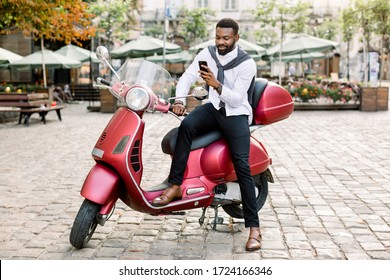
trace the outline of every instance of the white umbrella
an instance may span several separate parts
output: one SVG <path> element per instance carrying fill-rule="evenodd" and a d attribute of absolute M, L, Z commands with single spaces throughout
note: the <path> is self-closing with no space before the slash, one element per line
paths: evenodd
<path fill-rule="evenodd" d="M 300 54 L 316 52 L 326 52 L 335 49 L 340 43 L 324 39 L 301 33 L 302 34 L 297 34 L 291 38 L 282 43 L 275 46 L 267 50 L 265 55 L 263 55 L 263 60 L 269 60 L 273 57 L 278 57 L 279 61 L 282 62 L 284 56 L 287 56 Z M 279 83 L 281 83 L 281 74 L 279 71 Z"/>
<path fill-rule="evenodd" d="M 91 61 L 95 63 L 99 63 L 100 62 L 95 53 L 86 49 L 70 44 L 67 45 L 61 48 L 54 52 L 74 59 L 75 59 L 81 62 L 87 62 Z"/>
<path fill-rule="evenodd" d="M 177 53 L 169 54 L 165 56 L 165 61 L 168 63 L 186 63 L 193 60 L 193 58 L 191 54 L 187 51 L 183 51 L 179 53 Z M 145 58 L 148 60 L 156 63 L 160 63 L 164 61 L 164 56 L 162 55 L 152 55 L 154 56 L 149 56 Z"/>
<path fill-rule="evenodd" d="M 323 52 L 335 49 L 339 44 L 339 43 L 332 41 L 312 36 L 305 34 L 298 34 L 282 43 L 282 46 L 279 44 L 267 50 L 266 53 L 262 58 L 267 59 L 270 57 L 280 57 L 280 50 L 282 56 L 294 55 L 304 53 Z"/>
<path fill-rule="evenodd" d="M 43 68 L 44 86 L 46 89 L 46 75 L 45 68 L 60 68 L 65 69 L 76 68 L 81 66 L 81 62 L 77 60 L 55 53 L 52 51 L 44 49 L 43 51 L 38 51 L 25 57 L 22 59 L 10 63 L 11 68 L 20 68 L 24 69 L 39 68 Z"/>
<path fill-rule="evenodd" d="M 81 66 L 81 62 L 75 59 L 67 57 L 49 50 L 44 50 L 42 51 L 38 51 L 23 58 L 19 60 L 11 62 L 10 65 L 13 68 L 25 68 L 30 69 L 28 68 L 42 67 L 42 62 L 49 68 L 60 68 L 65 69 L 76 68 Z M 45 58 L 42 60 L 42 56 Z"/>
<path fill-rule="evenodd" d="M 147 36 L 140 36 L 138 39 L 130 41 L 119 48 L 111 52 L 111 58 L 130 58 L 145 57 L 153 55 L 156 53 L 159 55 L 163 54 L 165 48 L 166 54 L 179 52 L 183 49 L 179 45 L 171 43 L 165 42 L 159 39 Z"/>
<path fill-rule="evenodd" d="M 319 52 L 313 52 L 311 53 L 304 53 L 292 55 L 284 56 L 282 56 L 282 61 L 285 62 L 300 62 L 305 61 L 303 62 L 311 61 L 317 59 L 323 59 L 327 57 L 328 57 L 325 53 Z M 275 61 L 279 61 L 279 57 L 268 57 L 267 59 Z"/>
<path fill-rule="evenodd" d="M 0 49 L 0 69 L 3 68 L 8 68 L 10 62 L 14 62 L 19 60 L 23 58 L 23 56 L 21 56 L 8 50 L 1 48 Z"/>

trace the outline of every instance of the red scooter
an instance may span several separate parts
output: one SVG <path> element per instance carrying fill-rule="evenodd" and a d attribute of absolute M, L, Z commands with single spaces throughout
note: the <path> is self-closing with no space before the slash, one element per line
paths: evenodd
<path fill-rule="evenodd" d="M 182 185 L 182 198 L 160 207 L 153 206 L 151 202 L 168 187 L 168 182 L 149 188 L 141 188 L 141 182 L 143 170 L 142 157 L 142 149 L 145 124 L 142 118 L 146 111 L 155 112 L 170 113 L 170 94 L 172 82 L 170 74 L 162 67 L 147 60 L 133 59 L 127 60 L 116 73 L 107 61 L 109 55 L 106 48 L 98 47 L 96 54 L 115 72 L 111 82 L 98 78 L 98 82 L 105 85 L 116 98 L 124 105 L 117 110 L 97 141 L 92 153 L 93 158 L 96 162 L 87 176 L 81 190 L 81 195 L 85 198 L 75 219 L 70 235 L 70 243 L 77 248 L 83 248 L 91 238 L 98 224 L 103 226 L 114 210 L 116 202 L 120 199 L 133 210 L 153 215 L 176 214 L 183 214 L 186 209 L 203 208 L 203 213 L 199 220 L 200 225 L 204 224 L 206 208 L 211 207 L 215 209 L 215 215 L 213 227 L 222 222 L 222 218 L 218 217 L 218 208 L 222 207 L 226 213 L 235 218 L 243 218 L 240 189 L 226 142 L 218 130 L 194 139 Z M 252 100 L 253 114 L 253 123 L 250 127 L 252 132 L 261 127 L 287 118 L 293 112 L 293 102 L 289 93 L 280 86 L 264 79 L 257 79 Z M 268 182 L 274 182 L 269 168 L 271 160 L 263 145 L 251 136 L 250 157 L 250 166 L 255 184 L 258 210 L 262 208 L 268 194 Z M 173 128 L 162 140 L 162 148 L 164 153 L 172 155 L 176 140 L 177 128 Z M 196 98 L 203 98 L 206 91 L 198 88 L 191 94 Z"/>

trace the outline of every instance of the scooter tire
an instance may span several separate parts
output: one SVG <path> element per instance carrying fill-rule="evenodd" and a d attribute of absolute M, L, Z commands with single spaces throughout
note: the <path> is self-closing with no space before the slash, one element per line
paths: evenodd
<path fill-rule="evenodd" d="M 78 249 L 84 248 L 91 238 L 96 228 L 98 223 L 96 217 L 101 208 L 101 206 L 87 199 L 85 199 L 82 204 L 75 219 L 70 235 L 70 241 L 71 245 Z"/>
<path fill-rule="evenodd" d="M 255 183 L 255 185 L 258 190 L 258 194 L 256 198 L 257 210 L 259 212 L 264 205 L 268 194 L 268 182 L 267 177 L 265 173 L 261 173 L 253 176 L 253 179 Z M 243 211 L 242 204 L 227 204 L 222 206 L 223 210 L 230 216 L 234 218 L 243 219 L 244 217 Z"/>

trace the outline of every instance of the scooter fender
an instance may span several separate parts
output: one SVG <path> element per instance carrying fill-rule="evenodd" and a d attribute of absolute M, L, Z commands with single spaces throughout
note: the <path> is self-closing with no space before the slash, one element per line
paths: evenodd
<path fill-rule="evenodd" d="M 80 194 L 89 200 L 101 205 L 106 205 L 115 201 L 119 198 L 120 178 L 116 171 L 109 167 L 98 163 L 91 170 L 87 176 L 81 190 Z"/>

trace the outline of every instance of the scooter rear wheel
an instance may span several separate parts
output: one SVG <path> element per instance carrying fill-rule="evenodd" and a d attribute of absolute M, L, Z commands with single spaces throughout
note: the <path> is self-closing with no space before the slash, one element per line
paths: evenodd
<path fill-rule="evenodd" d="M 82 204 L 75 219 L 70 235 L 70 242 L 75 248 L 79 249 L 84 248 L 91 238 L 96 228 L 98 223 L 96 218 L 99 211 L 101 207 L 100 205 L 86 199 L 85 199 Z"/>
<path fill-rule="evenodd" d="M 256 199 L 257 207 L 257 211 L 261 211 L 259 210 L 264 206 L 266 199 L 268 195 L 268 184 L 267 177 L 265 173 L 261 173 L 261 174 L 254 175 L 253 178 L 255 185 L 258 191 Z M 242 204 L 227 204 L 222 206 L 223 210 L 229 215 L 234 218 L 238 218 L 240 219 L 244 218 Z"/>

